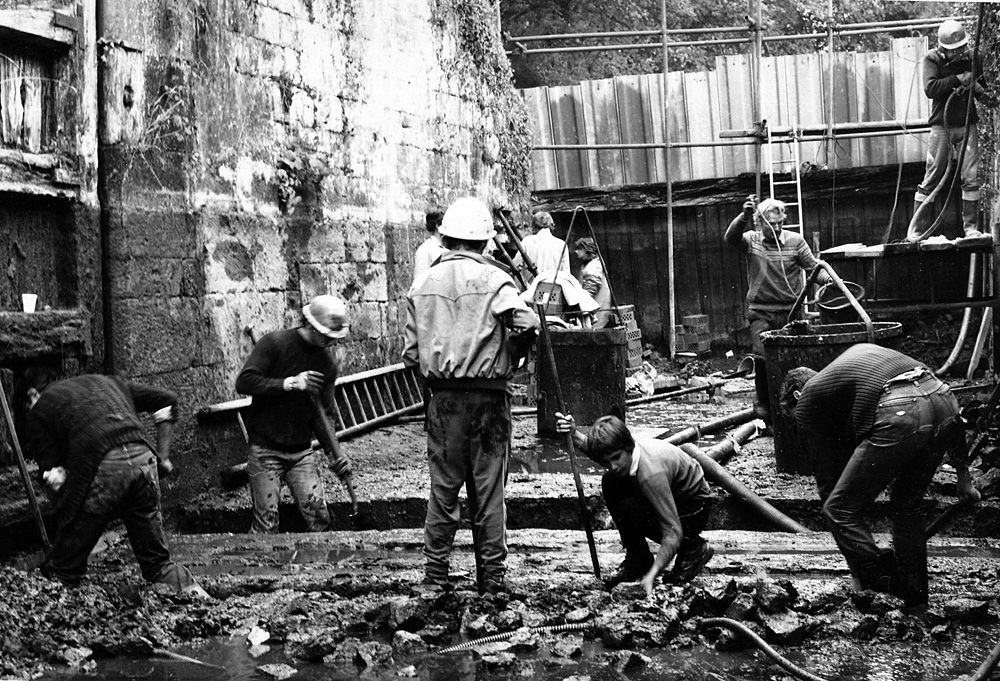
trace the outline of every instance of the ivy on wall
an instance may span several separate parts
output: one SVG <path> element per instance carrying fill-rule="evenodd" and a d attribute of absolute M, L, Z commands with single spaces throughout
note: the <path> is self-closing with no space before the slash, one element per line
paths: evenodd
<path fill-rule="evenodd" d="M 531 132 L 526 107 L 514 88 L 512 71 L 500 37 L 496 7 L 491 0 L 438 0 L 432 14 L 433 21 L 443 30 L 454 31 L 459 49 L 465 59 L 456 64 L 445 64 L 446 72 L 459 73 L 480 83 L 479 87 L 467 89 L 471 93 L 475 93 L 482 110 L 494 115 L 494 129 L 490 132 L 497 137 L 498 161 L 506 190 L 513 196 L 527 195 L 531 182 L 530 155 L 532 144 Z"/>

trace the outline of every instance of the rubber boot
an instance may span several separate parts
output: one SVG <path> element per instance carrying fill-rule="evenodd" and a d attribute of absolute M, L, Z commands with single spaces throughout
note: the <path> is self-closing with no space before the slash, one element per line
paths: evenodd
<path fill-rule="evenodd" d="M 965 237 L 978 237 L 982 236 L 982 232 L 978 228 L 978 212 L 979 204 L 978 200 L 963 200 L 962 201 L 963 222 L 964 234 Z"/>
<path fill-rule="evenodd" d="M 755 416 L 763 421 L 768 428 L 772 423 L 772 416 L 770 406 L 770 400 L 765 359 L 758 355 L 752 355 L 754 368 L 755 397 L 754 410 Z"/>
<path fill-rule="evenodd" d="M 929 206 L 921 212 L 924 201 L 922 198 L 914 197 L 913 217 L 909 224 L 906 239 L 907 242 L 915 243 L 919 241 L 921 236 L 930 224 L 928 217 L 931 207 Z"/>

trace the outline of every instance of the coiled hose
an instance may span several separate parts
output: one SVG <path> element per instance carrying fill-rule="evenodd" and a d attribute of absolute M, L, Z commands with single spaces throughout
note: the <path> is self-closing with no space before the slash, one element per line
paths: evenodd
<path fill-rule="evenodd" d="M 524 628 L 524 627 L 511 631 L 499 633 L 461 643 L 441 649 L 432 654 L 439 655 L 462 651 L 481 645 L 507 640 L 519 632 L 560 633 L 570 631 L 583 631 L 592 627 L 593 623 L 586 622 L 582 623 L 570 623 L 559 625 L 544 625 Z"/>
<path fill-rule="evenodd" d="M 702 619 L 702 625 L 726 628 L 749 639 L 753 643 L 768 657 L 787 672 L 804 681 L 828 681 L 823 677 L 813 674 L 795 665 L 777 652 L 759 636 L 749 628 L 737 621 L 728 618 L 719 617 Z"/>

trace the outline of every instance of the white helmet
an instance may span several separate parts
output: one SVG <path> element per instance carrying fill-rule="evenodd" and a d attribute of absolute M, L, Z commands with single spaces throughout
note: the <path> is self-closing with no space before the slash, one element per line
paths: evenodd
<path fill-rule="evenodd" d="M 471 197 L 463 197 L 454 201 L 445 213 L 442 223 L 438 231 L 441 235 L 453 238 L 474 241 L 483 241 L 491 239 L 496 235 L 493 218 L 486 204 L 477 198 Z"/>
<path fill-rule="evenodd" d="M 302 308 L 303 315 L 311 327 L 324 336 L 331 339 L 340 339 L 346 337 L 349 331 L 349 323 L 347 307 L 344 301 L 336 296 L 324 294 L 315 297 L 307 305 Z"/>
<path fill-rule="evenodd" d="M 952 19 L 947 19 L 939 26 L 938 33 L 938 46 L 942 48 L 953 50 L 967 45 L 968 41 L 968 35 L 963 25 L 959 22 Z"/>

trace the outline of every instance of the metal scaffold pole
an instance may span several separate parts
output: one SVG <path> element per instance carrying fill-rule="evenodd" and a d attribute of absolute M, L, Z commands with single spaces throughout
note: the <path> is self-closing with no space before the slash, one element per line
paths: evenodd
<path fill-rule="evenodd" d="M 676 312 L 673 209 L 672 198 L 672 179 L 669 113 L 668 79 L 669 71 L 667 17 L 667 0 L 661 0 L 661 15 L 663 78 L 662 96 L 663 100 L 664 149 L 665 159 L 667 191 L 667 238 L 668 260 L 669 298 L 669 355 L 672 360 L 676 358 L 677 347 L 676 336 Z"/>
<path fill-rule="evenodd" d="M 762 111 L 760 94 L 761 78 L 762 44 L 762 0 L 751 0 L 752 4 L 751 9 L 754 13 L 753 39 L 752 80 L 752 96 L 753 118 L 758 134 L 755 141 L 755 193 L 759 200 L 761 196 L 761 175 L 762 135 L 765 126 L 762 117 Z"/>

